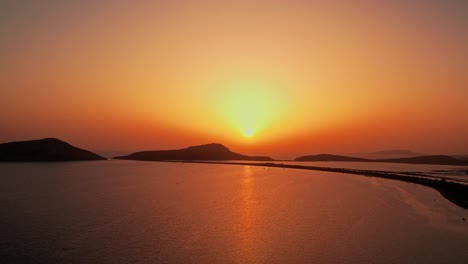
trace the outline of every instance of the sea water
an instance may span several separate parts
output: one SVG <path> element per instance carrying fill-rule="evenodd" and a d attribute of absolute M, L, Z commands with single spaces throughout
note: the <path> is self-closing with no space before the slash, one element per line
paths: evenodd
<path fill-rule="evenodd" d="M 0 263 L 468 263 L 468 219 L 468 211 L 449 202 L 433 189 L 405 182 L 343 174 L 314 171 L 230 165 L 123 161 L 112 160 L 93 162 L 50 163 L 0 163 Z"/>

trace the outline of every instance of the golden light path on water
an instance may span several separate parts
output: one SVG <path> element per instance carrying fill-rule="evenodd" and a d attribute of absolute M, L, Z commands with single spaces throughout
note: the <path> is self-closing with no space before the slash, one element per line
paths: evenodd
<path fill-rule="evenodd" d="M 255 195 L 255 182 L 253 174 L 252 167 L 248 166 L 244 166 L 241 181 L 241 202 L 239 208 L 239 218 L 237 224 L 237 230 L 240 254 L 238 254 L 239 259 L 239 263 L 245 263 L 246 260 L 254 261 L 256 258 L 258 230 L 257 203 Z"/>

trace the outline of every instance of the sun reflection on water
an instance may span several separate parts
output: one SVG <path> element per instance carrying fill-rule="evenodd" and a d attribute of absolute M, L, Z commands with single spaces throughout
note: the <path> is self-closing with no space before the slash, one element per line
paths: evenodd
<path fill-rule="evenodd" d="M 257 237 L 258 239 L 257 220 L 258 222 L 257 202 L 255 196 L 255 183 L 253 174 L 253 170 L 251 166 L 244 166 L 241 178 L 241 184 L 239 209 L 237 227 L 237 231 L 239 247 L 239 253 L 238 257 L 240 258 L 239 263 L 247 263 L 255 260 L 256 256 L 258 244 Z"/>

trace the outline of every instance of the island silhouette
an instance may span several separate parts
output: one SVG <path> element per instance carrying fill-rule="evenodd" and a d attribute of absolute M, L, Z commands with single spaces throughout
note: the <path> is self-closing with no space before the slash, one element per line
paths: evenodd
<path fill-rule="evenodd" d="M 46 138 L 42 139 L 26 141 L 10 142 L 0 144 L 0 161 L 17 162 L 49 162 L 72 161 L 106 160 L 107 159 L 90 151 L 75 147 L 68 143 L 55 138 Z"/>
<path fill-rule="evenodd" d="M 336 155 L 330 154 L 320 154 L 316 155 L 308 155 L 299 157 L 294 160 L 297 161 L 331 161 L 340 162 L 344 161 L 349 162 L 377 162 L 396 163 L 419 164 L 445 165 L 460 165 L 464 166 L 468 165 L 468 163 L 464 160 L 449 156 L 445 155 L 428 155 L 412 157 L 404 158 L 377 159 L 369 159 L 353 157 Z"/>
<path fill-rule="evenodd" d="M 253 163 L 248 161 L 274 161 L 270 157 L 256 156 L 248 156 L 232 152 L 228 148 L 221 144 L 215 143 L 201 145 L 175 150 L 164 150 L 144 151 L 136 152 L 126 156 L 113 157 L 115 159 L 149 161 L 190 162 L 208 164 L 218 164 L 251 166 L 274 167 L 292 169 L 312 170 L 328 172 L 351 174 L 371 177 L 375 177 L 402 181 L 430 187 L 436 190 L 445 198 L 455 204 L 463 208 L 468 209 L 468 186 L 464 184 L 454 182 L 441 178 L 430 178 L 430 175 L 424 175 L 420 173 L 379 171 L 371 170 L 361 170 L 345 168 L 335 168 L 316 166 L 308 166 L 277 163 L 258 163 L 260 162 Z M 421 156 L 408 158 L 386 159 L 375 160 L 328 154 L 320 154 L 318 155 L 309 155 L 297 158 L 296 161 L 342 161 L 365 162 L 382 162 L 424 164 L 461 165 L 468 165 L 463 161 L 449 156 L 441 155 L 437 155 Z"/>
<path fill-rule="evenodd" d="M 272 158 L 264 156 L 249 156 L 233 152 L 222 144 L 215 143 L 200 145 L 174 150 L 162 150 L 144 151 L 136 152 L 126 156 L 118 156 L 113 159 L 133 160 L 152 161 L 166 161 L 177 160 L 181 161 L 202 160 L 239 160 L 262 161 L 272 161 Z"/>
<path fill-rule="evenodd" d="M 349 156 L 362 158 L 369 159 L 381 159 L 400 158 L 406 158 L 420 156 L 422 156 L 427 155 L 419 152 L 414 152 L 410 150 L 404 149 L 389 149 L 385 150 L 370 152 L 365 152 L 353 153 L 346 156 Z"/>
<path fill-rule="evenodd" d="M 423 154 L 411 151 L 412 150 L 393 149 L 391 150 L 385 150 L 373 152 L 363 153 L 361 154 L 370 155 L 378 155 L 397 156 L 422 156 Z"/>
<path fill-rule="evenodd" d="M 352 169 L 348 168 L 334 168 L 318 166 L 292 164 L 272 163 L 273 159 L 266 156 L 249 156 L 233 152 L 222 144 L 212 143 L 173 150 L 164 150 L 142 151 L 123 156 L 114 157 L 114 159 L 129 160 L 179 162 L 191 162 L 209 164 L 244 165 L 309 170 L 360 175 L 371 177 L 376 177 L 401 181 L 423 185 L 437 190 L 446 198 L 458 206 L 468 209 L 468 185 L 463 184 L 417 172 L 396 172 Z M 46 138 L 37 140 L 12 142 L 0 144 L 0 162 L 52 162 L 75 161 L 105 160 L 107 159 L 87 150 L 78 148 L 56 138 Z M 468 165 L 465 160 L 443 155 L 431 155 L 406 158 L 386 159 L 367 159 L 329 154 L 320 154 L 318 155 L 309 155 L 296 158 L 295 161 L 339 161 L 362 162 L 388 162 L 420 164 L 464 165 Z M 250 161 L 266 161 L 264 162 L 248 162 Z"/>

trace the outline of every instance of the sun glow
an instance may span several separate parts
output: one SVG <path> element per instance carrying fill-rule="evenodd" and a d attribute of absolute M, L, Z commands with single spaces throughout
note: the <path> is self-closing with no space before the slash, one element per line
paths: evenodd
<path fill-rule="evenodd" d="M 251 129 L 247 129 L 243 132 L 245 137 L 250 137 L 254 134 L 253 133 Z"/>
<path fill-rule="evenodd" d="M 281 115 L 280 114 L 284 109 L 284 104 L 281 104 L 274 85 L 256 81 L 242 82 L 238 82 L 228 85 L 225 90 L 221 90 L 220 97 L 218 101 L 218 114 L 220 119 L 233 131 L 239 131 L 244 138 L 249 138 L 263 134 L 267 129 L 272 127 L 273 123 L 278 122 Z"/>

